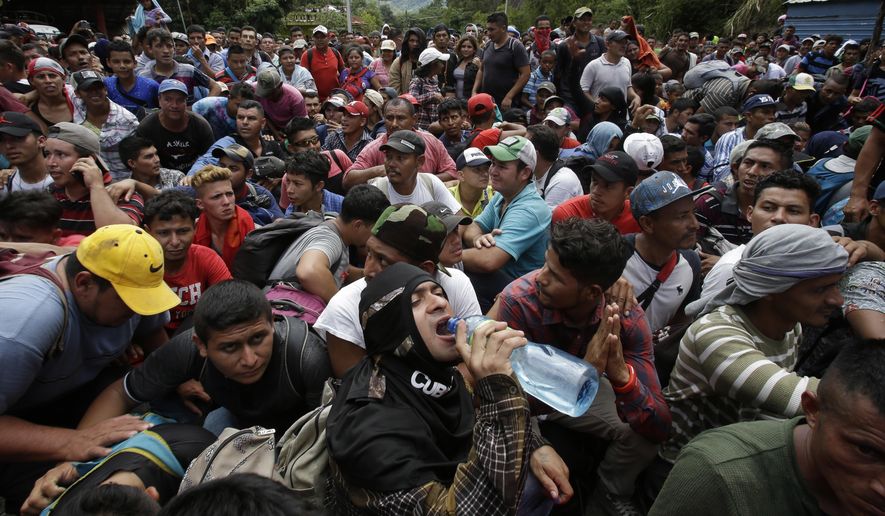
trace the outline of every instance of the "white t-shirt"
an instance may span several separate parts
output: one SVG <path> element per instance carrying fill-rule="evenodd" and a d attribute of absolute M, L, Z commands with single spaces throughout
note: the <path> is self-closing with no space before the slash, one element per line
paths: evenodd
<path fill-rule="evenodd" d="M 683 256 L 679 254 L 677 264 L 668 278 L 661 284 L 645 312 L 647 321 L 652 333 L 664 327 L 675 316 L 692 289 L 694 278 L 694 273 L 691 266 Z M 623 275 L 633 287 L 637 297 L 645 291 L 657 277 L 659 270 L 651 266 L 641 258 L 638 252 L 634 252 L 628 261 L 624 270 Z"/>
<path fill-rule="evenodd" d="M 565 201 L 577 196 L 583 195 L 583 188 L 577 175 L 569 167 L 561 167 L 553 176 L 544 191 L 544 184 L 551 169 L 548 169 L 541 178 L 535 177 L 534 182 L 539 194 L 543 197 L 547 205 L 552 209 Z"/>
<path fill-rule="evenodd" d="M 359 317 L 359 305 L 361 293 L 367 284 L 364 278 L 342 288 L 339 292 L 332 297 L 314 325 L 314 329 L 323 332 L 324 338 L 326 332 L 365 349 L 365 344 Z M 482 315 L 475 293 L 468 277 L 459 270 L 447 268 L 451 276 L 438 272 L 434 275 L 448 296 L 449 302 L 455 316 L 462 317 L 473 315 Z"/>
<path fill-rule="evenodd" d="M 778 80 L 783 78 L 787 76 L 787 72 L 782 67 L 775 63 L 769 63 L 766 73 L 761 76 L 761 79 L 772 80 Z"/>
<path fill-rule="evenodd" d="M 598 95 L 599 91 L 605 87 L 618 87 L 624 94 L 626 100 L 628 89 L 631 85 L 632 67 L 629 60 L 625 57 L 621 57 L 618 63 L 612 63 L 607 60 L 605 54 L 589 62 L 584 69 L 580 81 L 580 86 L 583 92 L 589 91 L 594 100 Z"/>
<path fill-rule="evenodd" d="M 397 193 L 386 177 L 375 179 L 368 183 L 382 190 L 392 205 L 405 203 L 419 205 L 432 201 L 438 201 L 449 207 L 456 214 L 462 207 L 439 178 L 432 174 L 419 172 L 416 178 L 416 185 L 411 194 L 405 196 Z"/>
<path fill-rule="evenodd" d="M 8 194 L 10 189 L 7 188 L 7 184 L 10 184 L 12 192 L 21 191 L 27 191 L 34 190 L 45 191 L 52 185 L 54 181 L 51 175 L 47 174 L 45 178 L 41 181 L 36 183 L 28 183 L 24 181 L 18 169 L 16 168 L 11 177 L 10 183 L 6 183 L 0 184 L 0 200 Z"/>
<path fill-rule="evenodd" d="M 691 315 L 695 314 L 699 311 L 711 300 L 726 288 L 733 277 L 733 269 L 735 265 L 740 259 L 746 245 L 742 244 L 722 255 L 707 274 L 704 280 L 700 297 L 697 301 L 689 304 L 686 308 L 687 315 Z"/>

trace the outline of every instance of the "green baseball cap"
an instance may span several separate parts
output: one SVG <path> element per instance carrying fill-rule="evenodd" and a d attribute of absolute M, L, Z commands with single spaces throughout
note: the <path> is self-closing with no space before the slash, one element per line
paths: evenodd
<path fill-rule="evenodd" d="M 537 156 L 533 144 L 525 138 L 520 136 L 510 136 L 501 141 L 496 145 L 492 145 L 485 147 L 484 151 L 486 155 L 493 157 L 499 161 L 506 162 L 520 160 L 533 170 L 537 163 Z"/>
<path fill-rule="evenodd" d="M 436 263 L 448 233 L 444 224 L 438 217 L 429 213 L 421 207 L 413 204 L 401 204 L 388 207 L 378 218 L 372 230 L 372 234 L 386 244 L 391 246 L 410 258 L 419 262 L 430 261 Z M 443 268 L 439 269 L 447 273 Z"/>

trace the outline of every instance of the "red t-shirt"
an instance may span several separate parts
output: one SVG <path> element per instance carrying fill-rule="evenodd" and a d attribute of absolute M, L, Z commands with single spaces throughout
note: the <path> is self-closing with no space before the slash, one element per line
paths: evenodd
<path fill-rule="evenodd" d="M 330 47 L 327 47 L 324 53 L 315 48 L 309 49 L 302 58 L 302 65 L 310 72 L 314 79 L 320 101 L 324 101 L 330 94 L 331 90 L 339 87 L 339 73 L 344 67 L 344 63 L 340 55 Z M 310 56 L 308 59 L 308 52 Z"/>
<path fill-rule="evenodd" d="M 165 327 L 170 332 L 175 331 L 181 322 L 192 313 L 203 291 L 215 284 L 228 279 L 232 277 L 227 267 L 219 256 L 212 249 L 193 243 L 188 250 L 187 257 L 183 266 L 177 273 L 164 275 L 165 283 L 181 298 L 181 303 L 170 310 L 171 321 Z"/>
<path fill-rule="evenodd" d="M 553 210 L 552 217 L 552 224 L 572 217 L 586 219 L 596 218 L 590 203 L 590 194 L 576 197 L 562 203 Z M 629 200 L 625 200 L 622 212 L 614 219 L 610 221 L 618 230 L 620 234 L 624 235 L 641 232 L 641 229 L 631 213 Z"/>
<path fill-rule="evenodd" d="M 561 145 L 561 149 L 572 149 L 580 146 L 582 144 L 577 140 L 570 137 L 565 137 Z"/>

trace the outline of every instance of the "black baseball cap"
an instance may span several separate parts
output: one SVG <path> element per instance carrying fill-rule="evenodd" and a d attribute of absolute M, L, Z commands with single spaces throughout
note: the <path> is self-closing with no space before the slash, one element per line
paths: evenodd
<path fill-rule="evenodd" d="M 27 135 L 28 133 L 33 132 L 40 136 L 44 135 L 42 128 L 36 122 L 26 115 L 22 113 L 10 111 L 7 111 L 0 114 L 0 133 L 7 134 L 17 137 L 22 137 Z"/>
<path fill-rule="evenodd" d="M 594 164 L 589 167 L 607 182 L 623 182 L 629 186 L 635 185 L 639 174 L 638 168 L 634 159 L 626 153 L 622 151 L 610 151 L 597 158 Z"/>
<path fill-rule="evenodd" d="M 472 218 L 465 215 L 463 216 L 455 214 L 450 207 L 443 203 L 438 201 L 428 201 L 420 206 L 430 214 L 435 216 L 440 219 L 445 226 L 448 235 L 460 225 L 468 225 L 472 223 Z"/>
<path fill-rule="evenodd" d="M 395 132 L 389 136 L 387 142 L 380 147 L 381 152 L 391 148 L 400 152 L 419 155 L 423 155 L 425 151 L 425 143 L 422 137 L 413 131 L 403 130 Z"/>
<path fill-rule="evenodd" d="M 71 45 L 75 44 L 79 44 L 88 50 L 89 41 L 81 35 L 77 34 L 73 34 L 62 41 L 60 45 L 60 53 L 63 59 L 65 54 L 65 50 Z"/>
<path fill-rule="evenodd" d="M 92 70 L 84 70 L 73 73 L 72 77 L 76 90 L 86 89 L 97 83 L 102 82 L 103 84 L 103 76 Z"/>

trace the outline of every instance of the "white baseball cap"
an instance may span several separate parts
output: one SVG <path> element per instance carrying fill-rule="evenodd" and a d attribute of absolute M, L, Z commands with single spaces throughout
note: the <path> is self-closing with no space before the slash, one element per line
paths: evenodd
<path fill-rule="evenodd" d="M 326 27 L 322 25 L 319 25 L 314 28 L 313 33 L 313 34 L 320 33 L 327 35 L 329 31 Z"/>
<path fill-rule="evenodd" d="M 395 51 L 396 49 L 396 43 L 392 40 L 383 40 L 380 46 L 381 51 L 382 50 L 388 50 Z"/>
<path fill-rule="evenodd" d="M 662 144 L 659 138 L 654 135 L 647 133 L 635 133 L 628 136 L 624 141 L 624 151 L 634 159 L 638 168 L 645 171 L 653 170 L 660 164 L 663 159 L 664 152 Z"/>
<path fill-rule="evenodd" d="M 434 47 L 430 47 L 421 52 L 419 56 L 419 65 L 424 66 L 438 60 L 445 61 L 449 60 L 450 54 L 446 53 L 444 54 L 435 48 Z"/>

